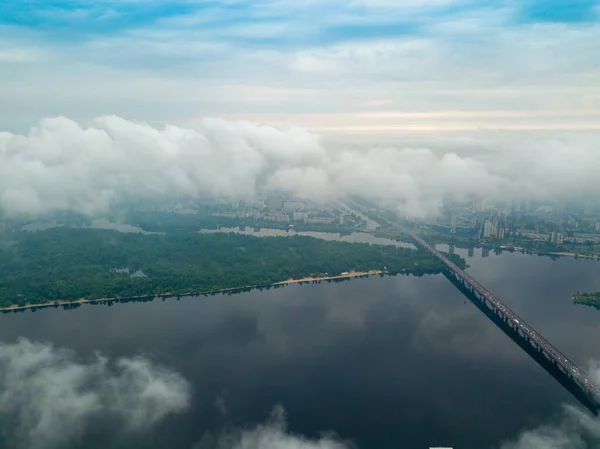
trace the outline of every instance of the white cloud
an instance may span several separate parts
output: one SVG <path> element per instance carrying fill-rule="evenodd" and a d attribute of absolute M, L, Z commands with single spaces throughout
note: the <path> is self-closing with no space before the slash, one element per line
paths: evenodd
<path fill-rule="evenodd" d="M 509 1 L 500 6 L 458 8 L 452 13 L 437 14 L 430 12 L 452 0 L 353 2 L 291 2 L 286 0 L 264 2 L 244 10 L 211 8 L 193 14 L 164 18 L 151 26 L 133 28 L 106 35 L 94 35 L 68 44 L 45 38 L 43 32 L 14 27 L 0 28 L 0 79 L 0 122 L 4 129 L 25 129 L 45 116 L 66 115 L 82 121 L 106 113 L 152 121 L 180 123 L 196 116 L 255 113 L 270 114 L 274 122 L 282 114 L 329 114 L 334 124 L 321 130 L 331 133 L 352 132 L 343 114 L 364 109 L 384 110 L 392 107 L 400 112 L 481 111 L 532 111 L 532 117 L 524 117 L 517 123 L 487 117 L 485 129 L 599 129 L 597 118 L 584 118 L 562 115 L 562 110 L 600 110 L 600 55 L 595 44 L 600 40 L 600 26 L 596 21 L 584 24 L 528 24 L 516 22 L 517 8 Z M 375 118 L 358 131 L 399 135 L 411 129 L 422 129 L 430 123 L 411 123 L 401 128 Z M 441 120 L 426 130 L 432 134 L 448 128 L 473 130 L 482 125 L 477 117 L 463 117 L 459 120 Z M 535 112 L 550 112 L 555 115 L 540 121 Z M 382 99 L 391 103 L 377 105 L 373 102 Z M 381 37 L 380 30 L 396 30 Z M 404 20 L 411 26 L 402 33 Z M 316 117 L 310 124 L 318 129 Z M 292 5 L 299 14 L 289 12 Z"/>
<path fill-rule="evenodd" d="M 499 449 L 591 449 L 599 447 L 600 441 L 600 422 L 597 418 L 593 418 L 587 413 L 577 408 L 570 406 L 564 406 L 562 419 L 559 424 L 542 426 L 535 429 L 525 431 L 513 441 L 503 443 Z"/>
<path fill-rule="evenodd" d="M 542 426 L 522 432 L 514 441 L 508 441 L 501 445 L 500 449 L 594 449 L 600 447 L 600 417 L 593 416 L 579 408 L 569 405 L 564 405 L 562 415 L 557 423 Z M 600 382 L 600 361 L 591 361 L 586 371 L 595 383 Z"/>
<path fill-rule="evenodd" d="M 270 419 L 265 423 L 252 428 L 242 429 L 215 437 L 210 434 L 205 435 L 201 441 L 192 449 L 350 449 L 352 444 L 341 441 L 332 435 L 314 439 L 309 439 L 301 435 L 296 435 L 288 432 L 284 408 L 278 406 L 273 409 Z"/>
<path fill-rule="evenodd" d="M 155 364 L 145 358 L 121 359 L 112 364 L 107 358 L 98 355 L 88 363 L 79 362 L 73 352 L 48 345 L 21 339 L 14 344 L 0 343 L 0 428 L 3 438 L 13 446 L 34 449 L 50 449 L 64 447 L 82 437 L 94 419 L 113 418 L 127 430 L 137 431 L 149 428 L 170 414 L 184 411 L 189 406 L 190 394 L 188 383 L 179 375 Z"/>
<path fill-rule="evenodd" d="M 147 124 L 128 121 L 115 116 L 103 116 L 84 127 L 64 117 L 43 120 L 26 135 L 0 133 L 0 208 L 10 214 L 47 212 L 64 209 L 93 213 L 106 211 L 112 203 L 140 199 L 162 199 L 171 197 L 207 195 L 247 199 L 279 190 L 314 199 L 341 198 L 348 194 L 359 195 L 399 209 L 407 214 L 422 216 L 434 213 L 446 194 L 461 199 L 482 195 L 492 199 L 564 199 L 600 193 L 596 179 L 600 156 L 596 149 L 599 139 L 598 135 L 564 135 L 559 138 L 498 141 L 491 138 L 470 141 L 471 155 L 461 154 L 460 147 L 433 151 L 425 140 L 419 145 L 360 148 L 330 146 L 317 135 L 296 127 L 278 128 L 246 122 L 231 122 L 221 119 L 203 119 L 196 128 L 165 127 L 159 130 Z"/>

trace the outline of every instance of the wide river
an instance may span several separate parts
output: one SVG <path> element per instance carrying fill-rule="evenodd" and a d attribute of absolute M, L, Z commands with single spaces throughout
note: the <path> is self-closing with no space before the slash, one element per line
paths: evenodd
<path fill-rule="evenodd" d="M 74 310 L 53 309 L 0 316 L 0 341 L 13 349 L 18 337 L 51 344 L 75 352 L 65 357 L 89 362 L 97 351 L 110 360 L 141 355 L 184 377 L 191 386 L 189 408 L 143 430 L 94 431 L 93 421 L 58 447 L 93 449 L 110 448 L 187 449 L 213 447 L 207 435 L 232 434 L 228 448 L 242 436 L 234 429 L 248 428 L 247 439 L 270 430 L 283 445 L 261 447 L 309 448 L 288 434 L 302 435 L 312 441 L 331 432 L 360 449 L 410 449 L 444 446 L 465 449 L 499 448 L 528 430 L 544 425 L 558 426 L 565 418 L 564 404 L 578 405 L 568 392 L 522 351 L 441 275 L 420 277 L 400 276 L 306 285 L 233 295 L 100 306 L 84 306 Z M 482 257 L 481 251 L 456 250 L 470 263 L 468 271 L 574 361 L 587 368 L 591 360 L 600 360 L 600 311 L 570 302 L 575 291 L 600 291 L 600 262 L 565 258 L 555 261 L 545 257 L 506 253 Z M 285 409 L 288 428 L 284 430 L 267 423 L 252 434 L 257 425 L 266 422 L 272 409 L 278 405 Z M 12 447 L 11 430 L 0 426 L 0 447 Z M 325 439 L 320 449 L 332 447 Z"/>

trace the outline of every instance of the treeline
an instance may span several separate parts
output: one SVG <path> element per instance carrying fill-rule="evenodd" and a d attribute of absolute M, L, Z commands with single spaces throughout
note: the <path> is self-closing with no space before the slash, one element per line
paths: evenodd
<path fill-rule="evenodd" d="M 440 262 L 425 251 L 365 244 L 329 241 L 300 236 L 260 238 L 234 234 L 171 233 L 163 235 L 124 234 L 112 230 L 55 228 L 43 231 L 12 233 L 9 241 L 0 242 L 0 306 L 39 304 L 60 300 L 119 298 L 149 295 L 180 295 L 251 286 L 264 286 L 292 278 L 298 279 L 312 276 L 335 275 L 348 271 L 386 270 L 391 274 L 406 272 L 418 275 L 438 272 L 443 268 Z M 142 270 L 146 277 L 133 277 L 129 274 Z M 457 262 L 464 265 L 462 259 L 456 258 Z"/>
<path fill-rule="evenodd" d="M 139 227 L 146 231 L 153 232 L 171 232 L 175 231 L 192 232 L 202 229 L 216 229 L 220 227 L 241 227 L 245 226 L 263 228 L 281 229 L 285 230 L 292 229 L 299 231 L 328 232 L 350 232 L 360 230 L 355 224 L 341 225 L 336 221 L 330 224 L 295 222 L 290 223 L 270 221 L 250 217 L 244 218 L 222 217 L 211 216 L 204 214 L 189 214 L 155 211 L 143 211 L 131 210 L 123 214 L 110 217 L 118 221 L 122 221 Z"/>

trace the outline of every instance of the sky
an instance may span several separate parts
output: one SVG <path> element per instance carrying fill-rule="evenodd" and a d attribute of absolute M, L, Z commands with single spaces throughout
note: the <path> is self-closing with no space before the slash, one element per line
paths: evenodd
<path fill-rule="evenodd" d="M 484 1 L 460 0 L 49 0 L 0 1 L 0 130 L 24 133 L 42 118 L 63 115 L 80 122 L 113 113 L 127 119 L 192 126 L 205 116 L 243 119 L 271 124 L 295 124 L 319 133 L 376 135 L 421 132 L 492 130 L 598 130 L 600 126 L 600 51 L 600 6 L 597 0 L 500 0 Z"/>
<path fill-rule="evenodd" d="M 445 196 L 467 199 L 476 195 L 508 200 L 537 199 L 545 201 L 600 196 L 595 168 L 600 166 L 600 0 L 494 0 L 490 1 L 452 0 L 31 0 L 26 2 L 0 1 L 0 209 L 14 215 L 69 209 L 95 213 L 120 200 L 206 194 L 235 198 L 281 191 L 303 197 L 337 198 L 347 193 L 361 194 L 413 216 L 434 215 Z"/>

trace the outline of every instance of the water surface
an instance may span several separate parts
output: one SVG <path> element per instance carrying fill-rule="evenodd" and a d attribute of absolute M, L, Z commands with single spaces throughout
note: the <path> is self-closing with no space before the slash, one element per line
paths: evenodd
<path fill-rule="evenodd" d="M 290 431 L 315 438 L 329 429 L 361 448 L 426 448 L 437 445 L 468 449 L 494 448 L 525 429 L 552 422 L 560 412 L 561 404 L 577 402 L 551 377 L 472 305 L 442 276 L 373 277 L 345 282 L 290 287 L 233 295 L 100 306 L 86 306 L 70 311 L 53 309 L 0 316 L 0 340 L 11 343 L 21 336 L 72 349 L 85 358 L 98 351 L 111 358 L 143 354 L 182 374 L 194 388 L 189 412 L 168 418 L 163 424 L 133 437 L 108 433 L 88 435 L 72 448 L 111 448 L 190 449 L 205 433 L 262 423 L 277 403 L 287 410 Z M 584 365 L 591 359 L 600 359 L 600 311 L 570 303 L 574 291 L 600 290 L 600 262 L 564 258 L 556 261 L 543 257 L 512 253 L 483 257 L 480 249 L 468 258 L 470 273 L 577 363 Z M 468 257 L 468 250 L 456 250 L 457 254 Z"/>

